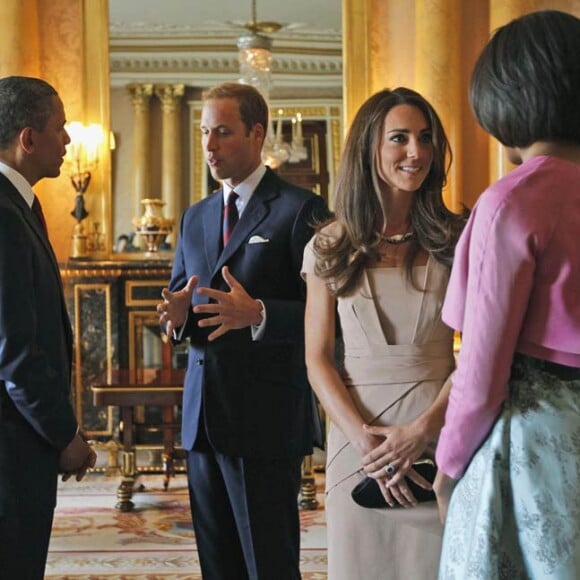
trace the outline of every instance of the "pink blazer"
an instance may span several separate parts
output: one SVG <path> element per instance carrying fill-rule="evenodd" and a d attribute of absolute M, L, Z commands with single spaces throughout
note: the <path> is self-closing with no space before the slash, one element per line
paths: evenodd
<path fill-rule="evenodd" d="M 474 454 L 489 432 L 500 411 L 505 398 L 513 353 L 518 352 L 570 366 L 580 367 L 580 165 L 558 158 L 539 156 L 526 162 L 488 188 L 478 200 L 459 242 L 443 310 L 443 321 L 462 332 L 462 345 L 444 426 L 439 441 L 436 458 L 440 469 L 451 477 L 460 478 Z"/>

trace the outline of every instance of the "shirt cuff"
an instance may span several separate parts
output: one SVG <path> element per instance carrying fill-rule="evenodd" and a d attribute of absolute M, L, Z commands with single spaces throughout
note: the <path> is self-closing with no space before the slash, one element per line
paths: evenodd
<path fill-rule="evenodd" d="M 258 341 L 262 339 L 265 333 L 267 319 L 265 306 L 262 300 L 257 299 L 261 306 L 262 310 L 261 309 L 262 320 L 260 324 L 256 325 L 251 325 L 251 333 L 253 341 Z"/>
<path fill-rule="evenodd" d="M 180 342 L 182 339 L 185 328 L 186 327 L 189 315 L 189 307 L 188 309 L 185 320 L 182 326 L 176 329 L 173 329 L 173 340 Z"/>

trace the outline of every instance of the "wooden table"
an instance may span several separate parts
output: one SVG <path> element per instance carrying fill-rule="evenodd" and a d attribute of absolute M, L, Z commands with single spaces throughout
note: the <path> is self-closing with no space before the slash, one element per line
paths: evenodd
<path fill-rule="evenodd" d="M 122 456 L 121 471 L 123 478 L 117 492 L 116 508 L 122 511 L 130 511 L 135 506 L 131 500 L 137 472 L 135 446 L 135 408 L 143 406 L 156 406 L 162 408 L 162 423 L 150 427 L 159 427 L 163 433 L 163 459 L 164 485 L 166 489 L 173 471 L 173 460 L 179 452 L 175 448 L 175 434 L 181 427 L 175 423 L 175 407 L 181 405 L 182 401 L 184 370 L 157 369 L 138 369 L 134 370 L 114 370 L 109 377 L 105 377 L 98 383 L 91 386 L 94 405 L 104 405 L 120 406 L 123 424 L 122 435 Z"/>
<path fill-rule="evenodd" d="M 184 456 L 183 450 L 174 448 L 174 434 L 180 429 L 180 425 L 175 424 L 174 406 L 180 406 L 182 401 L 184 370 L 156 369 L 114 370 L 109 378 L 105 378 L 99 383 L 92 385 L 94 405 L 111 405 L 120 407 L 123 424 L 122 437 L 122 456 L 121 471 L 123 478 L 117 492 L 117 503 L 115 507 L 121 511 L 131 511 L 135 505 L 131 502 L 137 472 L 135 446 L 135 430 L 134 413 L 136 407 L 147 406 L 157 406 L 163 408 L 163 420 L 159 427 L 163 432 L 164 451 L 163 456 L 164 485 L 165 490 L 173 473 L 173 459 Z M 300 506 L 304 509 L 312 510 L 317 508 L 316 490 L 312 468 L 312 456 L 304 458 L 302 469 L 302 478 L 300 494 Z"/>

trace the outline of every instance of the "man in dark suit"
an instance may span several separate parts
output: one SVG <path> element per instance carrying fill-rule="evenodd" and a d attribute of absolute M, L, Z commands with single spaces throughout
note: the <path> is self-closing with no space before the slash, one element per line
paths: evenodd
<path fill-rule="evenodd" d="M 43 579 L 56 496 L 58 472 L 64 473 L 64 480 L 74 474 L 79 481 L 97 457 L 80 433 L 69 397 L 72 351 L 71 329 L 64 302 L 58 265 L 48 238 L 41 210 L 32 188 L 42 177 L 58 177 L 69 137 L 65 129 L 65 115 L 62 103 L 53 87 L 39 79 L 23 77 L 0 78 L 0 577 L 4 580 Z"/>
<path fill-rule="evenodd" d="M 207 580 L 247 579 L 280 580 L 299 578 L 299 524 L 297 503 L 303 456 L 312 452 L 312 398 L 305 371 L 303 326 L 305 291 L 300 275 L 304 246 L 313 234 L 311 223 L 327 214 L 322 198 L 282 180 L 261 163 L 261 151 L 267 129 L 268 107 L 259 92 L 249 85 L 228 83 L 206 90 L 201 120 L 202 143 L 212 176 L 223 183 L 222 189 L 191 207 L 183 214 L 170 287 L 163 291 L 164 302 L 157 307 L 168 334 L 191 340 L 184 390 L 182 444 L 188 451 L 188 473 L 192 515 L 203 576 Z"/>

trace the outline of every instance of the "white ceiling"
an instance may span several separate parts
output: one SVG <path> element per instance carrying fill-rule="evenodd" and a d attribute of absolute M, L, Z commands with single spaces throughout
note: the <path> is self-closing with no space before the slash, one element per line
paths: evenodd
<path fill-rule="evenodd" d="M 202 30 L 228 28 L 228 22 L 244 23 L 252 20 L 252 0 L 163 0 L 109 0 L 109 15 L 112 31 L 120 29 L 129 30 L 147 29 Z M 291 24 L 291 29 L 305 33 L 324 32 L 341 34 L 341 0 L 256 0 L 257 21 L 275 21 L 286 25 Z"/>
<path fill-rule="evenodd" d="M 252 0 L 129 0 L 109 0 L 111 86 L 123 86 L 132 82 L 182 82 L 190 86 L 206 86 L 235 78 L 239 70 L 236 39 L 245 31 L 242 25 L 252 21 Z M 273 72 L 274 88 L 271 96 L 279 97 L 298 94 L 313 97 L 340 96 L 342 83 L 342 55 L 341 51 L 342 27 L 342 0 L 256 0 L 256 16 L 258 22 L 271 21 L 281 23 L 284 27 L 277 32 L 267 34 L 273 41 Z"/>

